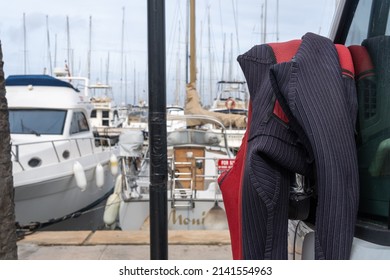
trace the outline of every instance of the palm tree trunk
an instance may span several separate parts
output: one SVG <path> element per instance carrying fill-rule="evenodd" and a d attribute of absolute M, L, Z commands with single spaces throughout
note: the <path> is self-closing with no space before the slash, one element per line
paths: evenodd
<path fill-rule="evenodd" d="M 17 259 L 17 252 L 15 220 L 14 195 L 12 171 L 11 155 L 10 134 L 8 116 L 8 109 L 6 97 L 5 84 L 3 68 L 3 58 L 1 46 L 1 41 L 0 44 L 0 259 L 6 260 L 7 259 Z"/>

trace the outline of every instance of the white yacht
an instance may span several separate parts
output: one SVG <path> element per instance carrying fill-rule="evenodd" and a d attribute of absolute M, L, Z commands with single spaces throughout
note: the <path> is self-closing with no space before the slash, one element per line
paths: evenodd
<path fill-rule="evenodd" d="M 120 106 L 115 103 L 112 91 L 112 87 L 108 85 L 97 83 L 98 84 L 88 85 L 88 90 L 90 94 L 93 107 L 90 117 L 91 117 L 91 124 L 97 136 L 102 137 L 109 138 L 112 144 L 116 143 L 121 132 L 121 128 L 125 126 L 128 119 L 128 109 L 124 106 Z"/>
<path fill-rule="evenodd" d="M 212 105 L 209 111 L 231 114 L 241 114 L 246 115 L 248 109 L 250 96 L 246 86 L 246 81 L 219 81 L 217 85 L 218 87 L 217 96 L 214 100 Z"/>
<path fill-rule="evenodd" d="M 104 143 L 105 139 L 94 138 L 89 118 L 92 107 L 86 87 L 82 93 L 68 82 L 46 75 L 16 75 L 7 77 L 5 84 L 7 94 L 12 150 L 12 163 L 15 194 L 15 203 L 16 221 L 21 225 L 26 225 L 32 223 L 46 223 L 63 217 L 86 208 L 103 198 L 112 191 L 114 184 L 116 157 L 118 149 L 108 143 Z M 69 81 L 76 79 L 69 77 Z"/>
<path fill-rule="evenodd" d="M 248 112 L 250 95 L 245 81 L 219 81 L 217 84 L 217 96 L 214 100 L 212 105 L 209 111 L 216 112 L 226 114 L 227 116 L 236 115 L 247 116 Z M 231 125 L 226 125 L 226 132 L 228 140 L 228 144 L 231 149 L 236 153 L 241 145 L 242 139 L 246 131 L 246 127 L 238 127 Z"/>

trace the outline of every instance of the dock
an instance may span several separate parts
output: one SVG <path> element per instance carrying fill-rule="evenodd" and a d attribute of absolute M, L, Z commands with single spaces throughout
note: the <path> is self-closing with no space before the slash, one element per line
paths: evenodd
<path fill-rule="evenodd" d="M 142 230 L 136 231 L 98 230 L 96 231 L 40 231 L 27 235 L 22 239 L 17 242 L 19 260 L 150 260 L 150 238 L 149 231 Z M 173 260 L 231 260 L 232 258 L 229 230 L 215 231 L 184 230 L 186 231 L 168 231 L 168 259 Z"/>

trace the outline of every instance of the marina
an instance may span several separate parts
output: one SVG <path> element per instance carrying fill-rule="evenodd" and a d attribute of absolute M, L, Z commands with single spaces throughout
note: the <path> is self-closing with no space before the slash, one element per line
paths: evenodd
<path fill-rule="evenodd" d="M 2 74 L 6 108 L 4 116 L 4 160 L 4 193 L 9 202 L 0 213 L 5 215 L 3 241 L 10 246 L 3 259 L 36 260 L 366 260 L 390 260 L 390 136 L 388 82 L 390 47 L 388 24 L 390 0 L 338 0 L 334 9 L 334 18 L 326 36 L 309 31 L 297 38 L 280 42 L 278 26 L 275 43 L 266 38 L 267 1 L 261 1 L 262 40 L 243 52 L 239 45 L 238 25 L 234 16 L 237 45 L 230 53 L 238 51 L 236 76 L 231 63 L 229 78 L 214 75 L 210 21 L 208 16 L 209 62 L 208 85 L 196 76 L 204 77 L 202 43 L 195 35 L 199 35 L 195 0 L 186 2 L 186 70 L 181 71 L 180 50 L 177 55 L 176 78 L 169 72 L 172 47 L 165 48 L 165 1 L 149 0 L 147 8 L 148 58 L 144 89 L 139 89 L 136 70 L 129 76 L 124 44 L 125 10 L 123 6 L 121 53 L 119 79 L 109 79 L 109 54 L 104 68 L 102 59 L 99 76 L 91 80 L 89 63 L 87 77 L 70 74 L 86 72 L 76 70 L 70 42 L 70 28 L 67 16 L 67 59 L 62 68 L 52 64 L 40 74 Z M 171 104 L 173 92 L 167 82 L 176 81 L 175 101 Z M 90 16 L 89 56 L 92 51 L 92 20 Z M 239 1 L 231 1 L 236 16 Z M 128 94 L 129 84 L 133 87 L 133 98 Z M 185 72 L 185 87 L 179 82 Z M 127 78 L 133 75 L 132 83 L 127 84 Z M 49 43 L 49 25 L 46 21 L 47 33 Z M 103 67 L 107 80 L 103 82 Z M 211 87 L 218 87 L 215 95 Z"/>

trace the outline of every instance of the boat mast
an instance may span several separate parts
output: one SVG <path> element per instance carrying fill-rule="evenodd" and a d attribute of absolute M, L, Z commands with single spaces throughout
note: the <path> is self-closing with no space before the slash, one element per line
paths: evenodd
<path fill-rule="evenodd" d="M 70 76 L 74 73 L 73 64 L 73 55 L 71 47 L 70 32 L 69 18 L 70 17 L 66 16 L 66 21 L 67 39 L 67 63 L 66 68 L 67 66 L 68 75 Z"/>
<path fill-rule="evenodd" d="M 240 53 L 241 53 L 240 48 L 239 33 L 238 22 L 238 1 L 236 1 L 232 0 L 233 9 L 235 26 L 235 32 L 236 40 L 237 52 Z M 233 71 L 234 65 L 233 58 L 234 54 L 233 49 L 233 38 L 230 40 L 232 41 L 231 46 L 232 51 L 231 52 L 231 59 L 232 67 L 229 79 L 232 80 L 233 80 Z M 236 76 L 238 79 L 237 75 Z M 237 74 L 237 71 L 236 72 Z"/>
<path fill-rule="evenodd" d="M 266 38 L 267 32 L 267 26 L 266 28 L 267 22 L 267 0 L 265 0 L 264 5 L 264 20 L 263 29 L 264 27 L 263 34 L 263 42 L 266 43 L 267 37 Z"/>
<path fill-rule="evenodd" d="M 66 19 L 66 23 L 67 37 L 67 64 L 68 74 L 70 70 L 71 69 L 70 56 L 70 42 L 69 25 L 69 19 L 67 15 Z M 73 74 L 73 71 L 72 72 Z"/>
<path fill-rule="evenodd" d="M 186 74 L 185 79 L 186 83 L 189 83 L 189 72 L 188 74 L 189 66 L 189 29 L 189 12 L 190 0 L 188 0 L 186 7 L 186 20 L 187 18 L 186 25 L 186 47 L 185 58 L 186 70 Z"/>
<path fill-rule="evenodd" d="M 25 13 L 23 13 L 23 32 L 24 38 L 23 36 L 24 40 L 24 73 L 26 76 L 27 72 L 27 51 L 26 34 L 26 22 Z"/>
<path fill-rule="evenodd" d="M 124 53 L 124 28 L 125 18 L 124 20 L 125 14 L 125 7 L 122 7 L 122 26 L 121 43 L 121 71 L 120 84 L 120 88 L 121 102 L 123 102 L 123 71 L 124 65 L 123 61 Z M 125 99 L 125 104 L 127 104 L 127 99 L 126 101 Z M 124 98 L 126 99 L 126 97 Z"/>
<path fill-rule="evenodd" d="M 125 92 L 125 104 L 127 107 L 128 102 L 127 97 L 127 89 L 128 85 L 127 74 L 127 56 L 125 56 L 124 65 L 124 72 L 125 80 L 124 78 Z"/>
<path fill-rule="evenodd" d="M 240 52 L 239 36 L 238 34 L 238 6 L 236 1 L 232 0 L 233 11 L 235 26 L 236 39 L 237 45 L 237 50 L 239 54 Z"/>
<path fill-rule="evenodd" d="M 57 67 L 57 34 L 55 34 L 55 39 L 54 54 L 54 67 Z"/>
<path fill-rule="evenodd" d="M 88 71 L 87 76 L 88 80 L 92 79 L 91 78 L 91 55 L 92 37 L 92 16 L 90 16 L 89 21 L 89 46 L 88 55 L 88 59 L 87 64 L 88 62 L 87 69 L 88 67 L 87 73 Z"/>
<path fill-rule="evenodd" d="M 229 81 L 232 81 L 233 79 L 233 35 L 231 32 L 231 39 L 230 37 L 231 45 L 230 57 L 229 68 Z"/>
<path fill-rule="evenodd" d="M 210 14 L 210 6 L 208 6 L 208 47 L 209 65 L 209 95 L 210 101 L 209 99 L 210 105 L 210 106 L 212 105 L 213 97 L 213 83 L 212 79 L 213 67 L 212 62 L 211 43 L 211 39 Z"/>
<path fill-rule="evenodd" d="M 279 0 L 277 0 L 276 7 L 277 11 L 276 9 L 276 41 L 279 42 Z"/>
<path fill-rule="evenodd" d="M 108 52 L 106 64 L 106 82 L 105 80 L 106 85 L 109 85 L 109 71 L 110 57 L 110 53 Z"/>
<path fill-rule="evenodd" d="M 51 56 L 51 52 L 50 39 L 49 30 L 48 15 L 46 15 L 46 20 L 47 36 L 47 40 L 48 56 L 50 76 L 51 75 L 53 74 L 52 63 Z"/>
<path fill-rule="evenodd" d="M 199 74 L 199 91 L 201 94 L 201 100 L 205 100 L 204 97 L 204 80 L 203 61 L 203 26 L 203 22 L 201 21 L 200 40 L 200 45 L 199 43 L 200 49 L 200 56 L 199 54 L 200 60 L 200 64 L 199 69 L 200 67 Z"/>
<path fill-rule="evenodd" d="M 137 86 L 136 81 L 137 83 L 136 76 L 136 64 L 134 60 L 134 71 L 133 75 L 134 79 L 133 90 L 134 94 L 133 92 L 133 105 L 136 105 L 136 84 Z"/>
<path fill-rule="evenodd" d="M 100 77 L 96 80 L 99 82 L 101 81 L 99 80 L 103 80 L 102 76 L 103 78 L 103 60 L 104 59 L 100 58 L 100 73 L 98 77 Z"/>
<path fill-rule="evenodd" d="M 189 82 L 194 84 L 195 86 L 196 82 L 196 47 L 195 42 L 196 38 L 195 31 L 195 0 L 190 0 L 190 80 Z"/>
<path fill-rule="evenodd" d="M 224 32 L 223 37 L 223 53 L 222 66 L 222 70 L 221 81 L 225 80 L 224 79 L 225 73 L 224 75 L 225 69 L 225 60 L 226 46 L 225 48 L 226 42 L 226 35 Z"/>
<path fill-rule="evenodd" d="M 181 70 L 180 63 L 181 65 L 180 53 L 181 29 L 181 21 L 179 20 L 178 45 L 177 53 L 176 70 L 176 79 L 175 98 L 175 105 L 179 105 L 180 101 L 180 94 L 181 90 L 180 81 L 180 74 Z"/>
<path fill-rule="evenodd" d="M 175 105 L 179 105 L 180 101 L 180 86 L 181 88 L 180 81 L 180 74 L 181 70 L 180 65 L 181 61 L 179 55 L 176 64 L 176 81 L 175 98 Z"/>

